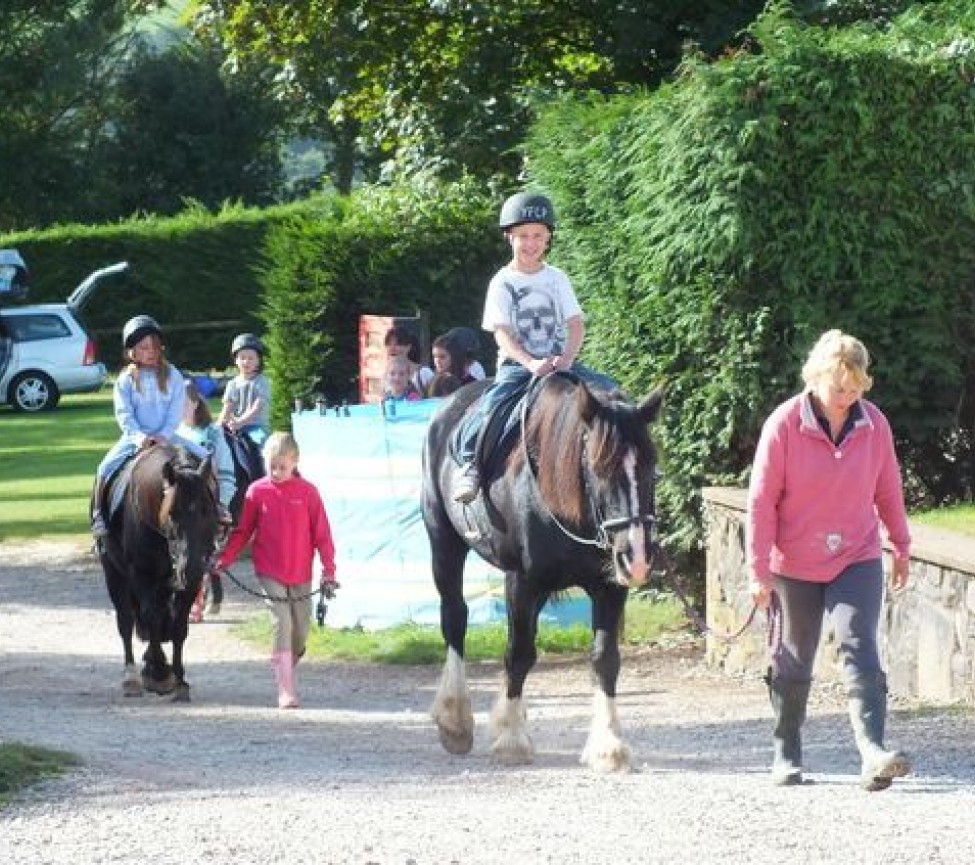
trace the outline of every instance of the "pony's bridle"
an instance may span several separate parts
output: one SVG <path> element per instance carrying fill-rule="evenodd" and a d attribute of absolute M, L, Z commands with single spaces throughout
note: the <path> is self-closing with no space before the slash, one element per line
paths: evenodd
<path fill-rule="evenodd" d="M 537 500 L 549 517 L 565 536 L 579 544 L 596 547 L 604 551 L 610 551 L 613 545 L 612 538 L 614 534 L 634 528 L 643 528 L 648 531 L 648 539 L 652 547 L 657 543 L 657 517 L 652 513 L 642 515 L 638 514 L 608 520 L 603 519 L 595 499 L 588 493 L 590 486 L 588 478 L 584 479 L 587 492 L 586 497 L 593 515 L 596 528 L 596 537 L 588 538 L 577 535 L 561 522 L 548 506 L 540 494 Z M 521 409 L 521 441 L 525 463 L 528 468 L 528 473 L 538 487 L 534 464 L 531 457 L 525 435 L 528 400 L 524 400 Z M 583 441 L 588 453 L 588 435 L 583 432 Z"/>

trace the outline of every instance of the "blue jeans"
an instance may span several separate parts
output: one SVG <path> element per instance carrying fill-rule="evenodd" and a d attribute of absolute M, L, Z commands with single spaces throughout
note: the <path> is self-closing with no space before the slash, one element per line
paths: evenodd
<path fill-rule="evenodd" d="M 848 686 L 882 671 L 877 638 L 883 595 L 883 562 L 878 558 L 851 564 L 830 583 L 818 583 L 779 576 L 775 578 L 774 592 L 780 605 L 777 612 L 781 636 L 776 645 L 771 646 L 772 677 L 790 681 L 811 681 L 825 614 L 830 616 L 843 662 L 843 675 Z"/>
<path fill-rule="evenodd" d="M 458 435 L 457 457 L 465 464 L 474 460 L 478 435 L 488 417 L 498 405 L 519 391 L 526 391 L 533 376 L 527 368 L 516 362 L 506 361 L 499 366 L 492 385 L 486 389 L 479 401 L 463 421 L 463 426 Z M 577 361 L 572 364 L 569 370 L 586 383 L 609 390 L 617 388 L 617 383 L 607 375 L 600 373 Z"/>

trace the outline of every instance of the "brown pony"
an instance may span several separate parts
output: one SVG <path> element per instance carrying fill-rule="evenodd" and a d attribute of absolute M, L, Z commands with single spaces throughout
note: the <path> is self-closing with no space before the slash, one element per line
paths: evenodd
<path fill-rule="evenodd" d="M 618 393 L 596 392 L 572 375 L 555 374 L 536 381 L 537 393 L 509 455 L 492 466 L 482 461 L 482 492 L 470 506 L 454 502 L 451 488 L 455 465 L 450 450 L 451 433 L 485 385 L 470 385 L 447 399 L 431 421 L 424 447 L 422 513 L 431 544 L 433 577 L 441 599 L 441 627 L 448 653 L 432 712 L 446 751 L 465 754 L 472 748 L 474 723 L 463 663 L 468 611 L 463 592 L 463 564 L 471 548 L 504 572 L 508 629 L 504 682 L 492 714 L 493 753 L 505 763 L 530 762 L 534 749 L 527 733 L 522 698 L 523 684 L 536 659 L 537 616 L 548 599 L 572 586 L 581 587 L 591 600 L 593 641 L 591 656 L 595 680 L 595 713 L 581 760 L 597 770 L 629 769 L 630 751 L 621 738 L 615 702 L 620 661 L 619 642 L 622 614 L 629 587 L 644 583 L 648 575 L 654 541 L 654 489 L 656 454 L 647 429 L 658 413 L 663 395 L 658 390 L 635 405 Z"/>
<path fill-rule="evenodd" d="M 215 548 L 218 529 L 216 488 L 209 458 L 201 462 L 182 448 L 159 444 L 136 454 L 121 504 L 111 512 L 108 523 L 109 533 L 99 546 L 99 555 L 116 615 L 117 628 L 123 644 L 125 664 L 124 695 L 139 696 L 146 689 L 162 695 L 175 692 L 175 701 L 189 701 L 189 686 L 184 678 L 183 645 L 187 635 L 189 611 Z M 133 628 L 147 646 L 140 675 L 136 672 L 132 643 Z M 123 473 L 110 481 L 105 493 L 108 502 L 114 501 L 113 488 L 122 482 Z M 172 642 L 172 666 L 167 660 L 162 644 Z"/>

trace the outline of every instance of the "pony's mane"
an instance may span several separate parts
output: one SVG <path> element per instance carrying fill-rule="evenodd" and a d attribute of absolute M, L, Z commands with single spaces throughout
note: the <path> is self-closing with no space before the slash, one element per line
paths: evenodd
<path fill-rule="evenodd" d="M 158 516 L 163 494 L 163 467 L 167 462 L 171 463 L 177 475 L 195 470 L 199 462 L 193 456 L 183 449 L 165 445 L 157 445 L 137 457 L 138 462 L 133 470 L 129 493 L 129 499 L 138 521 L 157 529 L 159 528 Z"/>
<path fill-rule="evenodd" d="M 596 395 L 590 391 L 594 413 L 587 423 L 583 416 L 579 389 L 585 386 L 564 376 L 550 376 L 546 380 L 529 413 L 525 431 L 525 444 L 534 464 L 540 493 L 547 505 L 557 517 L 580 526 L 589 511 L 582 462 L 588 458 L 591 472 L 598 477 L 605 477 L 619 471 L 628 448 L 650 442 L 645 427 L 635 419 L 633 407 L 615 395 Z"/>

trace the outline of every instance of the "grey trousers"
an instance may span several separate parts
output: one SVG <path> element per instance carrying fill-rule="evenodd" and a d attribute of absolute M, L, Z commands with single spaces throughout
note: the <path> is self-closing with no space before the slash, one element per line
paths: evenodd
<path fill-rule="evenodd" d="M 882 562 L 879 558 L 852 564 L 829 583 L 818 583 L 776 575 L 770 610 L 770 660 L 772 676 L 785 681 L 810 681 L 825 618 L 830 619 L 842 659 L 843 675 L 849 689 L 865 678 L 882 672 L 877 640 L 884 585 Z"/>

